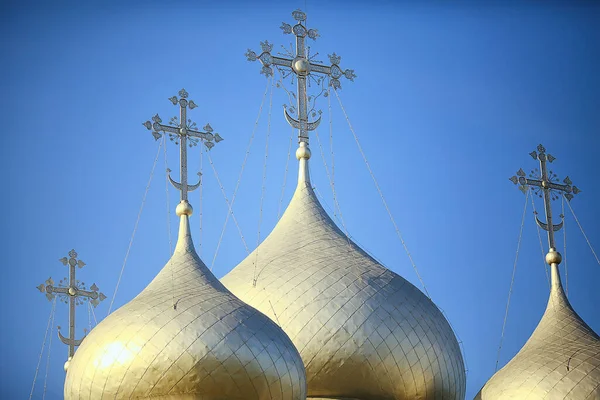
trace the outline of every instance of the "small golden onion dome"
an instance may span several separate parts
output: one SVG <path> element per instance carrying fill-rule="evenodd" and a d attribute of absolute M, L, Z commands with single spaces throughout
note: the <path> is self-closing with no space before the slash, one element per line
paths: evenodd
<path fill-rule="evenodd" d="M 564 399 L 585 400 L 600 399 L 600 338 L 581 318 L 573 309 L 563 290 L 558 271 L 558 263 L 551 263 L 552 287 L 546 310 L 541 320 L 531 336 L 520 351 L 500 370 L 493 375 L 476 396 L 474 400 L 520 399 Z"/>
<path fill-rule="evenodd" d="M 449 324 L 433 302 L 408 281 L 384 267 L 344 235 L 322 208 L 308 180 L 306 160 L 301 158 L 298 187 L 289 206 L 273 231 L 257 249 L 222 279 L 223 283 L 241 299 L 274 319 L 290 337 L 302 356 L 306 369 L 309 399 L 395 400 L 414 399 L 435 399 L 464 400 L 466 382 L 464 365 L 458 342 Z"/>
<path fill-rule="evenodd" d="M 305 373 L 301 358 L 289 338 L 274 322 L 230 293 L 212 274 L 196 254 L 190 235 L 187 208 L 182 206 L 180 231 L 177 247 L 171 259 L 156 277 L 139 295 L 98 324 L 85 339 L 71 361 L 67 373 L 64 390 L 64 399 L 153 399 L 251 400 L 304 400 L 306 396 Z"/>

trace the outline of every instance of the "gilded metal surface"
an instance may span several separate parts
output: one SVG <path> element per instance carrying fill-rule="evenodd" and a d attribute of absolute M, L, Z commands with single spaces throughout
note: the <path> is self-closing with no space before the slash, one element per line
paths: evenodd
<path fill-rule="evenodd" d="M 545 313 L 532 335 L 515 357 L 486 383 L 474 400 L 495 400 L 510 399 L 547 400 L 553 399 L 594 400 L 600 399 L 600 338 L 579 316 L 573 309 L 564 293 L 560 280 L 557 263 L 551 266 L 552 278 L 552 289 Z"/>
<path fill-rule="evenodd" d="M 81 344 L 83 339 L 75 339 L 75 320 L 76 306 L 89 301 L 91 305 L 95 307 L 107 297 L 102 293 L 98 292 L 99 288 L 94 283 L 87 291 L 86 283 L 76 279 L 76 267 L 81 269 L 86 265 L 78 256 L 76 251 L 73 249 L 68 253 L 69 257 L 64 257 L 58 260 L 64 265 L 69 267 L 69 277 L 61 280 L 58 285 L 55 285 L 51 277 L 46 280 L 45 284 L 41 284 L 37 287 L 40 292 L 46 293 L 46 297 L 49 301 L 53 300 L 56 296 L 63 302 L 69 304 L 69 336 L 65 337 L 60 331 L 62 327 L 58 326 L 58 334 L 59 338 L 63 343 L 68 345 L 68 360 L 72 358 L 75 352 L 75 348 Z M 65 368 L 69 365 L 67 360 Z M 83 332 L 87 332 L 86 328 Z"/>
<path fill-rule="evenodd" d="M 600 338 L 579 316 L 572 308 L 563 290 L 559 273 L 559 265 L 563 257 L 555 250 L 554 233 L 562 227 L 562 223 L 554 225 L 552 219 L 551 200 L 557 198 L 551 195 L 552 190 L 564 192 L 568 200 L 572 199 L 572 192 L 576 194 L 580 191 L 572 183 L 568 177 L 563 181 L 565 185 L 555 184 L 556 175 L 547 170 L 546 161 L 552 162 L 556 159 L 547 152 L 541 144 L 529 155 L 540 161 L 541 179 L 527 179 L 522 168 L 510 180 L 515 184 L 520 183 L 521 189 L 538 188 L 544 200 L 547 224 L 536 218 L 537 223 L 548 232 L 549 251 L 545 258 L 551 269 L 551 291 L 546 310 L 539 324 L 527 342 L 514 358 L 488 381 L 475 398 L 475 400 L 520 399 L 553 399 L 596 400 L 600 399 Z"/>
<path fill-rule="evenodd" d="M 143 398 L 147 399 L 258 400 L 304 400 L 306 396 L 305 373 L 301 358 L 286 334 L 271 320 L 230 293 L 210 272 L 195 252 L 190 235 L 187 215 L 182 215 L 177 247 L 171 259 L 151 283 L 134 299 L 110 315 L 92 330 L 76 353 L 67 372 L 64 393 L 65 399 L 108 399 Z"/>
<path fill-rule="evenodd" d="M 435 304 L 409 282 L 381 265 L 345 236 L 324 211 L 308 181 L 308 159 L 300 158 L 300 183 L 289 206 L 274 230 L 257 249 L 221 280 L 240 299 L 266 314 L 279 324 L 294 342 L 305 364 L 309 399 L 465 399 L 465 370 L 458 343 L 449 325 Z"/>
<path fill-rule="evenodd" d="M 321 120 L 320 112 L 317 120 L 308 122 L 308 113 L 307 78 L 311 78 L 311 73 L 318 73 L 329 77 L 329 85 L 336 89 L 342 87 L 339 79 L 343 76 L 352 81 L 356 76 L 353 69 L 342 70 L 339 65 L 342 59 L 334 53 L 328 56 L 332 65 L 328 66 L 319 64 L 311 59 L 305 41 L 306 37 L 316 40 L 320 33 L 315 29 L 309 29 L 305 28 L 306 14 L 298 9 L 291 14 L 297 22 L 293 27 L 285 22 L 280 26 L 284 34 L 294 34 L 296 38 L 296 54 L 290 54 L 290 59 L 271 55 L 274 46 L 267 41 L 260 43 L 262 52 L 258 55 L 252 50 L 248 49 L 245 55 L 248 61 L 260 61 L 262 65 L 261 73 L 268 77 L 274 74 L 271 66 L 289 68 L 290 74 L 294 73 L 297 81 L 297 95 L 293 95 L 297 99 L 298 120 L 294 119 L 288 112 L 287 108 L 284 109 L 285 118 L 292 127 L 299 130 L 299 141 L 308 143 L 308 132 L 317 128 Z"/>

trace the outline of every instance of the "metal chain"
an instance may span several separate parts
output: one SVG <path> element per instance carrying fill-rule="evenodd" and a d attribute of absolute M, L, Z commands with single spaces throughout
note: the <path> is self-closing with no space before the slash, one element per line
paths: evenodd
<path fill-rule="evenodd" d="M 328 216 L 329 214 L 333 214 L 335 215 L 335 211 L 334 207 L 331 207 L 325 198 L 320 192 L 316 186 L 312 186 L 313 190 L 317 196 L 318 199 L 321 204 L 327 212 Z M 342 225 L 344 223 L 340 220 L 339 216 L 334 216 L 336 217 L 336 222 Z M 345 233 L 346 237 L 349 238 L 349 233 Z M 371 254 L 367 251 L 370 255 L 374 258 Z"/>
<path fill-rule="evenodd" d="M 419 272 L 417 267 L 396 223 L 381 190 L 360 143 L 350 121 L 346 111 L 336 90 L 334 88 L 334 91 L 347 122 L 363 159 L 379 194 L 390 219 L 393 225 L 397 235 L 407 255 L 427 297 L 431 299 L 431 297 Z"/>
<path fill-rule="evenodd" d="M 272 103 L 273 92 L 274 82 L 271 78 L 272 85 L 271 85 L 269 105 L 268 114 L 266 138 L 265 151 L 264 159 L 262 180 L 261 187 L 260 208 L 259 215 L 257 233 L 257 244 L 255 252 L 254 268 L 253 283 L 253 287 L 256 287 L 257 279 L 256 270 L 258 262 L 259 248 L 261 237 L 261 228 L 263 215 L 264 195 L 265 195 L 267 166 L 268 158 L 269 142 L 271 127 Z"/>
<path fill-rule="evenodd" d="M 286 186 L 289 167 L 289 162 L 291 158 L 291 152 L 294 135 L 295 131 L 292 127 L 291 131 L 288 149 L 288 153 L 286 162 L 284 175 L 281 193 L 279 201 L 277 217 L 277 220 L 279 220 L 281 213 L 282 206 L 285 193 L 285 190 Z"/>
<path fill-rule="evenodd" d="M 568 274 L 567 251 L 567 244 L 565 216 L 565 210 L 564 205 L 565 199 L 561 195 L 561 213 L 563 225 L 563 257 L 565 268 L 565 290 L 568 298 Z"/>
<path fill-rule="evenodd" d="M 333 136 L 332 119 L 332 115 L 331 100 L 330 91 L 329 86 L 327 91 L 328 95 L 327 97 L 328 101 L 329 123 L 329 139 L 330 143 L 331 163 L 331 181 L 332 189 L 335 194 L 335 160 L 333 148 Z"/>
<path fill-rule="evenodd" d="M 88 303 L 89 306 L 92 313 L 92 315 L 94 319 L 94 325 L 95 327 L 98 323 L 96 315 L 93 307 Z"/>
<path fill-rule="evenodd" d="M 450 326 L 452 331 L 456 337 L 459 344 L 461 350 L 461 354 L 465 365 L 465 372 L 467 380 L 468 380 L 469 370 L 467 359 L 466 352 L 463 341 L 451 322 L 451 320 L 446 313 L 441 307 L 436 305 L 436 306 L 445 317 L 446 320 Z"/>
<path fill-rule="evenodd" d="M 540 248 L 543 261 L 544 269 L 546 276 L 548 284 L 549 289 L 551 289 L 551 284 L 550 279 L 546 265 L 545 260 L 545 255 L 543 246 L 543 242 L 541 236 L 540 228 L 536 222 L 535 224 L 537 228 L 537 233 L 540 245 Z M 533 200 L 534 195 L 530 196 L 533 210 L 534 219 L 534 221 L 537 214 L 535 207 L 534 198 Z"/>
<path fill-rule="evenodd" d="M 166 139 L 166 135 L 163 135 L 164 165 L 165 171 L 167 171 L 165 174 L 166 205 L 167 230 L 169 245 L 169 268 L 171 272 L 171 283 L 172 305 L 175 309 L 174 291 L 174 273 L 171 262 L 171 258 L 173 254 L 172 236 L 171 223 L 171 211 L 170 204 L 168 170 L 169 172 L 168 161 L 168 157 Z"/>
<path fill-rule="evenodd" d="M 53 316 L 55 311 L 56 301 L 57 298 L 55 297 L 52 305 L 48 320 L 47 326 L 44 337 L 41 350 L 38 358 L 38 362 L 36 368 L 29 398 L 31 400 L 34 392 L 35 385 L 39 371 L 40 366 L 43 353 L 45 347 L 48 334 L 51 324 L 52 319 L 53 321 Z"/>
<path fill-rule="evenodd" d="M 350 236 L 349 235 L 337 197 L 337 196 L 333 181 L 333 178 L 329 171 L 324 152 L 317 130 L 315 130 L 315 137 L 317 141 L 319 147 L 322 160 L 324 164 L 326 173 L 332 192 L 334 204 L 334 217 L 338 218 L 339 213 L 339 219 L 346 235 L 346 236 Z"/>
<path fill-rule="evenodd" d="M 213 258 L 210 269 L 212 271 L 215 261 L 219 251 L 230 216 L 233 216 L 233 211 L 232 207 L 236 197 L 250 151 L 262 112 L 267 93 L 269 89 L 269 85 L 273 78 L 271 77 L 267 82 L 264 94 L 263 95 L 256 120 L 252 132 L 250 139 L 247 146 L 246 151 L 235 188 L 232 197 L 231 204 L 227 199 L 224 190 L 221 185 L 221 189 L 229 207 L 226 217 Z M 210 157 L 210 153 L 207 152 L 211 166 L 216 176 L 216 171 Z M 247 252 L 249 255 L 249 250 L 242 235 L 241 237 Z M 241 236 L 241 231 L 238 225 L 238 230 Z"/>
<path fill-rule="evenodd" d="M 232 208 L 232 204 L 229 200 L 227 196 L 218 174 L 211 157 L 209 152 L 207 153 L 208 159 L 213 171 L 218 184 L 229 209 L 228 215 L 232 215 L 231 216 L 238 230 L 241 239 L 247 253 L 250 254 L 250 251 L 240 227 L 240 226 L 233 212 Z M 212 271 L 218 252 L 222 240 L 222 236 L 218 243 L 211 265 L 210 270 Z"/>
<path fill-rule="evenodd" d="M 147 196 L 153 177 L 158 158 L 159 158 L 161 147 L 164 144 L 161 142 L 157 151 L 152 167 L 149 179 L 145 189 L 141 204 L 136 220 L 126 253 L 119 275 L 117 283 L 110 303 L 107 315 L 109 315 L 112 309 L 114 302 L 120 283 L 129 255 L 137 229 Z"/>
<path fill-rule="evenodd" d="M 47 380 L 50 362 L 52 339 L 53 335 L 52 334 L 54 327 L 55 315 L 55 311 L 56 297 L 53 306 L 50 329 L 50 336 L 49 340 L 47 358 L 45 375 L 44 380 L 44 387 L 43 392 L 42 399 L 46 399 L 45 398 L 47 387 Z"/>
<path fill-rule="evenodd" d="M 270 299 L 267 301 L 269 301 L 271 308 L 272 311 L 274 316 L 275 316 L 275 320 L 278 326 L 279 325 L 281 328 L 281 324 L 279 320 L 275 310 Z"/>
<path fill-rule="evenodd" d="M 501 336 L 497 354 L 497 357 L 495 367 L 495 373 L 498 369 L 499 361 L 501 349 L 502 348 L 506 325 L 513 288 L 520 248 L 527 207 L 528 205 L 528 199 L 530 192 L 529 189 L 526 194 L 525 202 L 522 217 L 521 223 L 519 231 L 518 240 L 513 268 L 510 284 L 503 325 L 502 326 Z"/>
<path fill-rule="evenodd" d="M 203 201 L 203 175 L 202 177 L 203 169 L 203 155 L 204 149 L 201 145 L 200 150 L 200 164 L 199 168 L 200 176 L 199 199 L 199 227 L 198 250 L 198 254 L 200 258 L 202 255 L 202 245 L 203 223 L 203 211 L 202 207 Z"/>
<path fill-rule="evenodd" d="M 566 203 L 568 206 L 573 216 L 581 231 L 597 262 L 600 266 L 600 260 L 597 255 L 590 241 L 584 231 L 577 217 L 574 212 L 573 208 L 571 207 L 570 202 L 567 201 Z"/>
<path fill-rule="evenodd" d="M 544 266 L 544 270 L 547 278 L 550 294 L 550 300 L 554 314 L 557 315 L 557 312 L 555 304 L 554 297 L 552 294 L 552 284 L 548 272 L 548 268 L 546 267 L 545 256 L 543 245 L 541 237 L 540 228 L 536 221 L 535 223 L 537 230 L 543 261 Z M 564 344 L 564 333 L 561 329 L 560 340 L 560 346 L 562 349 L 562 354 L 567 363 L 567 371 L 568 369 L 568 359 L 566 355 L 566 350 Z M 534 220 L 538 212 L 535 209 L 535 203 L 533 200 L 533 194 L 531 200 L 534 213 Z M 554 324 L 556 328 L 557 322 L 557 318 Z"/>
<path fill-rule="evenodd" d="M 88 312 L 88 327 L 89 331 L 87 332 L 91 332 L 92 328 L 91 310 L 91 306 L 89 301 L 86 301 Z"/>

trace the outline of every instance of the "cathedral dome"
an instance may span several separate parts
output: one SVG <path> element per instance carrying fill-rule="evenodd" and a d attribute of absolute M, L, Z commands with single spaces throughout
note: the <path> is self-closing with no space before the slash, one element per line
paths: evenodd
<path fill-rule="evenodd" d="M 275 320 L 290 337 L 300 353 L 305 364 L 309 399 L 465 399 L 465 370 L 459 346 L 451 327 L 433 302 L 408 281 L 384 267 L 343 234 L 327 214 L 317 199 L 308 179 L 308 154 L 300 154 L 300 181 L 290 205 L 273 231 L 257 249 L 221 280 L 241 300 L 255 307 Z"/>
<path fill-rule="evenodd" d="M 103 320 L 85 339 L 76 353 L 68 368 L 64 391 L 65 399 L 134 398 L 138 399 L 267 400 L 302 400 L 306 398 L 306 385 L 304 368 L 299 354 L 286 334 L 268 318 L 230 293 L 210 272 L 195 252 L 189 230 L 188 214 L 178 209 L 181 219 L 178 243 L 173 256 L 158 275 L 138 296 Z"/>
<path fill-rule="evenodd" d="M 474 400 L 521 399 L 568 399 L 587 400 L 600 399 L 600 338 L 579 316 L 574 310 L 566 297 L 561 284 L 557 264 L 551 266 L 552 276 L 552 287 L 546 310 L 540 322 L 527 342 L 515 357 L 511 360 L 486 383 Z"/>

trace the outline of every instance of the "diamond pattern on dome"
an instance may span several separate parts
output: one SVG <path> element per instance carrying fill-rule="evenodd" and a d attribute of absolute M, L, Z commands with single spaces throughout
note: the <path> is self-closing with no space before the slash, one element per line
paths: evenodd
<path fill-rule="evenodd" d="M 530 338 L 514 358 L 490 379 L 475 398 L 476 400 L 516 399 L 547 400 L 553 399 L 596 400 L 600 399 L 600 338 L 577 314 L 572 308 L 561 287 L 557 266 L 551 266 L 556 269 L 553 273 L 553 289 L 545 312 L 540 322 Z"/>
<path fill-rule="evenodd" d="M 465 391 L 465 370 L 458 343 L 449 325 L 435 304 L 409 282 L 382 266 L 343 234 L 322 208 L 309 184 L 301 182 L 287 210 L 269 237 L 250 255 L 222 279 L 223 283 L 241 299 L 269 316 L 280 325 L 293 341 L 301 355 L 306 368 L 309 398 L 321 399 L 336 398 L 369 400 L 376 399 L 463 399 Z"/>
<path fill-rule="evenodd" d="M 304 400 L 306 396 L 304 368 L 300 357 L 290 340 L 280 328 L 257 310 L 245 304 L 229 292 L 210 272 L 195 253 L 191 240 L 182 240 L 180 227 L 180 241 L 173 257 L 147 288 L 134 299 L 101 322 L 87 337 L 75 355 L 68 370 L 64 393 L 66 399 L 142 398 L 163 399 L 211 399 Z M 187 216 L 182 216 L 183 229 L 187 230 Z"/>

